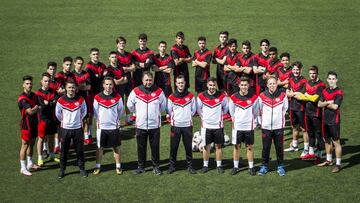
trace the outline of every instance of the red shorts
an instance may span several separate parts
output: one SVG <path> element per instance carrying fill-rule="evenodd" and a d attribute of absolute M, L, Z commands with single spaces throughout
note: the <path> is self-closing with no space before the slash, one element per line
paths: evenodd
<path fill-rule="evenodd" d="M 28 118 L 25 118 L 21 120 L 20 127 L 22 140 L 27 142 L 31 140 L 36 138 L 37 136 L 37 121 L 35 120 L 30 121 Z"/>

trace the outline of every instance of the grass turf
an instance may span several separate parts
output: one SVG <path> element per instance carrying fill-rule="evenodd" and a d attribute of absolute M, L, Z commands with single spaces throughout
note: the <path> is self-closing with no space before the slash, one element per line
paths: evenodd
<path fill-rule="evenodd" d="M 0 196 L 2 201 L 113 201 L 188 202 L 283 201 L 301 202 L 305 201 L 338 202 L 360 200 L 359 184 L 360 140 L 356 132 L 357 124 L 360 120 L 359 115 L 359 77 L 353 76 L 359 73 L 356 66 L 360 31 L 358 22 L 360 5 L 358 1 L 276 1 L 235 1 L 225 0 L 217 3 L 208 1 L 187 2 L 183 1 L 103 1 L 93 2 L 80 0 L 72 1 L 28 1 L 21 0 L 2 2 L 0 9 L 1 38 L 0 43 L 1 87 L 0 91 L 1 103 L 1 166 Z M 103 162 L 105 171 L 96 177 L 92 175 L 86 179 L 79 177 L 77 167 L 71 165 L 66 172 L 71 174 L 60 181 L 56 180 L 57 165 L 49 164 L 47 169 L 37 172 L 30 179 L 19 174 L 18 152 L 20 147 L 19 114 L 16 102 L 17 96 L 21 91 L 21 77 L 27 73 L 36 77 L 34 91 L 38 88 L 39 74 L 45 71 L 48 60 L 55 60 L 60 64 L 63 57 L 69 55 L 87 57 L 89 48 L 98 47 L 102 51 L 101 60 L 107 64 L 107 53 L 115 48 L 115 38 L 123 34 L 128 40 L 128 51 L 137 47 L 137 35 L 145 31 L 149 37 L 149 47 L 157 52 L 157 43 L 161 40 L 167 41 L 169 46 L 174 43 L 174 34 L 181 30 L 186 34 L 186 42 L 192 52 L 197 46 L 197 37 L 204 34 L 208 39 L 208 47 L 212 49 L 217 43 L 217 33 L 222 30 L 228 30 L 231 37 L 237 38 L 239 43 L 247 39 L 251 41 L 254 53 L 258 52 L 258 42 L 263 38 L 268 38 L 274 46 L 278 47 L 280 53 L 284 51 L 290 52 L 292 61 L 301 60 L 306 67 L 315 64 L 319 66 L 321 78 L 325 79 L 325 75 L 328 70 L 336 70 L 339 75 L 340 85 L 346 93 L 342 108 L 343 170 L 338 174 L 331 174 L 329 168 L 316 168 L 311 163 L 298 160 L 300 153 L 285 153 L 287 175 L 279 178 L 275 171 L 263 177 L 250 177 L 246 172 L 246 160 L 240 161 L 244 171 L 235 176 L 230 175 L 232 147 L 224 148 L 224 163 L 227 170 L 225 174 L 219 176 L 215 169 L 206 174 L 188 175 L 184 168 L 184 151 L 181 145 L 178 154 L 180 170 L 172 175 L 155 176 L 150 172 L 134 177 L 130 171 L 136 167 L 136 144 L 130 128 L 122 147 L 124 175 L 116 177 L 111 153 L 106 153 Z M 162 169 L 167 169 L 169 149 L 169 125 L 164 125 L 161 132 L 161 157 Z M 86 168 L 90 170 L 95 166 L 94 146 L 89 146 L 87 150 Z M 261 139 L 257 130 L 255 144 L 255 163 L 257 167 L 261 161 Z M 202 164 L 200 153 L 194 153 L 195 167 L 200 168 Z M 290 131 L 287 129 L 285 147 L 290 140 Z M 230 123 L 226 122 L 225 132 L 230 135 Z M 194 130 L 199 127 L 198 118 L 195 118 Z M 212 160 L 210 166 L 216 165 Z M 271 156 L 275 159 L 274 150 Z M 273 169 L 276 163 L 272 162 Z"/>

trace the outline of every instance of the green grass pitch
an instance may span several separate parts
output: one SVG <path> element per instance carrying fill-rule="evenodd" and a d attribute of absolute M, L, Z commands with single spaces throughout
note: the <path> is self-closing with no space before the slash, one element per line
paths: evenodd
<path fill-rule="evenodd" d="M 360 1 L 321 0 L 269 1 L 251 0 L 196 1 L 152 0 L 95 1 L 75 0 L 52 1 L 38 0 L 31 1 L 18 0 L 14 1 L 2 1 L 0 9 L 0 66 L 1 96 L 0 131 L 0 202 L 52 202 L 81 201 L 100 202 L 238 202 L 242 201 L 261 202 L 344 202 L 348 201 L 357 202 L 360 198 L 360 140 L 358 131 L 359 125 L 360 85 L 358 64 L 360 27 Z M 249 39 L 256 54 L 259 50 L 258 42 L 263 38 L 268 38 L 274 46 L 278 47 L 280 53 L 284 51 L 290 52 L 292 61 L 301 60 L 306 68 L 314 64 L 320 66 L 320 75 L 323 80 L 327 71 L 336 70 L 339 75 L 340 86 L 345 90 L 345 98 L 341 109 L 342 113 L 341 133 L 343 148 L 343 170 L 337 174 L 332 174 L 329 168 L 317 168 L 309 162 L 299 160 L 300 153 L 285 153 L 286 177 L 279 177 L 274 171 L 264 177 L 250 177 L 246 172 L 247 160 L 241 159 L 242 172 L 235 176 L 230 176 L 232 146 L 223 148 L 226 173 L 220 176 L 215 169 L 206 174 L 188 175 L 185 169 L 185 157 L 182 144 L 178 154 L 179 170 L 170 175 L 155 176 L 151 171 L 139 176 L 132 175 L 132 171 L 136 166 L 136 143 L 131 128 L 126 128 L 127 136 L 122 145 L 123 168 L 127 171 L 121 176 L 115 176 L 112 153 L 106 153 L 103 160 L 105 171 L 98 176 L 91 175 L 85 179 L 80 177 L 77 166 L 69 166 L 66 172 L 71 174 L 60 181 L 57 180 L 58 167 L 52 164 L 28 178 L 20 175 L 18 156 L 20 145 L 20 134 L 18 125 L 20 117 L 16 102 L 17 96 L 21 91 L 21 77 L 27 73 L 35 76 L 34 90 L 40 87 L 38 83 L 40 74 L 45 71 L 47 61 L 54 60 L 60 64 L 63 57 L 67 55 L 88 57 L 88 50 L 92 47 L 98 47 L 101 51 L 101 60 L 108 65 L 107 53 L 115 48 L 115 38 L 121 34 L 128 39 L 128 51 L 137 48 L 137 35 L 142 32 L 148 33 L 149 48 L 157 52 L 157 43 L 161 40 L 167 41 L 169 45 L 173 44 L 176 31 L 184 31 L 187 43 L 192 53 L 197 46 L 197 36 L 204 35 L 208 40 L 207 46 L 212 50 L 217 44 L 217 33 L 222 30 L 229 30 L 231 38 L 237 38 L 239 42 Z M 169 151 L 169 125 L 163 125 L 161 133 L 161 168 L 167 170 Z M 90 171 L 95 165 L 95 157 L 94 146 L 89 146 L 86 155 L 86 168 Z M 259 165 L 261 161 L 261 138 L 257 130 L 255 144 L 255 165 Z M 198 170 L 203 165 L 200 153 L 194 153 L 195 166 Z M 287 128 L 285 147 L 290 142 L 290 132 Z M 230 123 L 226 122 L 226 133 L 230 134 Z M 273 161 L 271 166 L 275 167 L 275 155 L 273 150 L 272 155 Z M 198 118 L 195 118 L 195 130 L 199 127 Z M 215 168 L 215 161 L 211 159 L 210 166 Z M 307 77 L 307 68 L 303 72 Z"/>

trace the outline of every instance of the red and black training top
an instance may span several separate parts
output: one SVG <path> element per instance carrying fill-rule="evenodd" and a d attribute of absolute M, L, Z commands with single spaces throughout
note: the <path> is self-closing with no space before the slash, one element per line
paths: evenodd
<path fill-rule="evenodd" d="M 312 95 L 316 94 L 320 96 L 321 95 L 323 90 L 326 88 L 326 84 L 323 81 L 319 80 L 315 81 L 309 80 L 306 84 L 306 92 L 308 95 Z M 322 109 L 318 107 L 318 102 L 314 102 L 308 101 L 305 105 L 305 111 L 307 116 L 316 117 L 320 117 L 321 115 L 321 111 Z"/>
<path fill-rule="evenodd" d="M 300 92 L 304 94 L 305 92 L 306 85 L 307 81 L 303 76 L 298 76 L 300 77 L 291 77 L 289 81 L 288 89 L 293 91 L 294 92 Z M 289 97 L 289 102 L 290 110 L 295 111 L 304 111 L 304 102 L 296 99 L 292 97 L 290 99 Z"/>
<path fill-rule="evenodd" d="M 118 62 L 118 66 L 119 68 L 128 67 L 135 63 L 134 60 L 135 60 L 131 53 L 125 51 L 124 54 L 121 53 L 117 51 L 116 57 Z M 131 76 L 131 72 L 124 72 L 123 74 L 127 77 L 128 81 L 128 84 L 132 83 Z"/>
<path fill-rule="evenodd" d="M 195 83 L 200 82 L 206 82 L 207 79 L 210 75 L 210 65 L 212 57 L 212 52 L 207 49 L 203 50 L 195 50 L 194 53 L 193 60 L 197 60 L 200 62 L 206 62 L 207 64 L 208 65 L 204 68 L 200 67 L 201 66 L 196 66 L 195 73 Z"/>
<path fill-rule="evenodd" d="M 38 128 L 37 127 L 37 114 L 30 115 L 26 113 L 26 110 L 29 108 L 33 108 L 36 104 L 37 106 L 37 97 L 35 93 L 31 92 L 28 94 L 27 94 L 23 92 L 18 97 L 18 101 L 17 99 L 19 109 L 21 114 L 20 129 L 24 130 L 28 130 L 32 127 Z"/>
<path fill-rule="evenodd" d="M 108 76 L 112 77 L 117 80 L 121 79 L 122 77 L 126 77 L 124 73 L 124 72 L 123 68 L 118 66 L 114 67 L 112 65 L 108 65 L 107 70 L 108 72 L 106 76 Z M 114 91 L 120 94 L 124 91 L 125 87 L 126 84 L 122 84 L 120 85 L 114 85 Z"/>
<path fill-rule="evenodd" d="M 217 64 L 217 69 L 218 71 L 223 73 L 225 76 L 226 72 L 224 70 L 224 65 L 220 64 L 217 63 L 216 58 L 221 59 L 222 59 L 227 55 L 229 51 L 227 45 L 221 46 L 221 44 L 216 47 L 215 48 L 213 53 L 212 62 L 213 64 Z"/>
<path fill-rule="evenodd" d="M 155 84 L 159 87 L 164 91 L 165 86 L 171 86 L 171 77 L 170 73 L 165 73 L 161 71 L 157 71 L 159 72 L 155 72 Z M 153 58 L 154 64 L 159 67 L 166 66 L 173 69 L 175 66 L 174 62 L 171 56 L 167 54 L 163 55 L 165 56 L 163 58 L 160 54 L 156 54 Z"/>
<path fill-rule="evenodd" d="M 254 54 L 251 52 L 248 54 L 243 54 L 239 57 L 240 65 L 240 66 L 245 67 L 249 67 L 258 66 L 257 61 Z M 254 87 L 255 85 L 255 76 L 252 70 L 251 71 L 249 74 L 244 73 L 240 74 L 246 76 L 251 80 L 250 82 L 250 86 Z"/>
<path fill-rule="evenodd" d="M 137 49 L 132 51 L 131 53 L 134 59 L 134 62 L 137 66 L 139 62 L 140 63 L 144 63 L 145 68 L 137 69 L 136 70 L 133 74 L 133 83 L 135 86 L 136 87 L 142 84 L 142 79 L 141 81 L 142 74 L 144 71 L 148 71 L 149 70 L 151 65 L 152 65 L 152 60 L 154 53 L 154 52 L 146 47 L 147 48 L 143 49 L 137 48 Z M 148 60 L 148 63 L 145 62 Z"/>
<path fill-rule="evenodd" d="M 68 81 L 73 81 L 75 82 L 76 78 L 75 80 L 75 75 L 71 72 L 66 73 L 62 71 L 61 71 L 57 73 L 55 77 L 56 81 L 60 84 L 60 87 L 65 88 L 65 83 Z"/>
<path fill-rule="evenodd" d="M 56 121 L 55 114 L 55 108 L 57 100 L 59 97 L 55 91 L 53 89 L 49 88 L 48 90 L 43 90 L 41 87 L 40 89 L 35 92 L 35 93 L 37 96 L 37 101 L 40 106 L 40 108 L 38 112 L 38 120 L 45 120 Z M 47 106 L 44 101 L 46 100 L 48 102 Z"/>
<path fill-rule="evenodd" d="M 278 58 L 272 59 L 270 58 L 267 62 L 266 70 L 268 73 L 272 75 L 272 74 L 276 74 L 278 70 L 282 67 L 283 67 L 283 65 L 279 59 Z"/>
<path fill-rule="evenodd" d="M 242 54 L 241 53 L 236 51 L 236 52 L 233 53 L 229 51 L 227 55 L 226 54 L 226 59 L 224 65 L 237 66 L 241 66 L 240 59 L 239 59 Z M 238 77 L 237 73 L 233 72 L 235 71 L 229 71 L 231 72 L 227 72 L 227 80 L 230 81 L 236 81 Z"/>
<path fill-rule="evenodd" d="M 73 73 L 75 77 L 75 81 L 78 86 L 85 84 L 86 85 L 91 85 L 90 76 L 91 75 L 87 72 L 83 70 L 79 71 L 81 72 L 76 72 L 74 69 Z M 78 94 L 84 98 L 87 98 L 88 92 L 89 91 L 79 90 L 78 89 Z"/>
<path fill-rule="evenodd" d="M 286 81 L 284 80 L 289 79 L 293 76 L 292 73 L 292 67 L 290 66 L 286 69 L 285 70 L 282 66 L 281 68 L 279 67 L 276 72 L 275 74 L 277 78 L 281 81 Z"/>
<path fill-rule="evenodd" d="M 171 47 L 170 55 L 173 59 L 186 58 L 192 57 L 190 53 L 189 48 L 185 45 L 180 46 L 176 44 Z M 186 82 L 186 87 L 188 88 L 190 87 L 189 76 L 188 64 L 186 63 L 181 63 L 180 65 L 176 66 L 175 66 L 173 74 L 174 75 L 174 79 L 179 75 L 184 75 Z"/>
<path fill-rule="evenodd" d="M 333 100 L 335 105 L 336 103 L 338 106 L 339 107 L 335 110 L 330 109 L 325 107 L 323 112 L 322 121 L 323 119 L 323 124 L 331 125 L 340 124 L 340 108 L 344 95 L 343 91 L 339 88 L 337 87 L 333 89 L 331 89 L 328 87 L 322 91 L 322 93 L 320 97 L 320 101 L 329 101 Z"/>
<path fill-rule="evenodd" d="M 91 87 L 91 91 L 92 95 L 94 95 L 98 94 L 101 90 L 102 89 L 101 85 L 102 81 L 102 74 L 105 69 L 106 69 L 106 65 L 105 64 L 98 61 L 97 63 L 94 63 L 90 61 L 86 65 L 85 71 L 86 69 L 86 71 L 89 75 Z"/>

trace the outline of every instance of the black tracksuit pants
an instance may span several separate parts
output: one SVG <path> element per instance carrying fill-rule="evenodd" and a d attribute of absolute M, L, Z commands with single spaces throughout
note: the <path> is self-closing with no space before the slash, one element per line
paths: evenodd
<path fill-rule="evenodd" d="M 283 160 L 284 154 L 283 149 L 284 129 L 272 130 L 270 130 L 262 129 L 262 142 L 263 146 L 262 153 L 263 164 L 267 166 L 268 166 L 269 162 L 269 158 L 271 147 L 272 142 L 274 142 L 276 153 L 276 154 L 278 165 L 283 164 Z"/>
<path fill-rule="evenodd" d="M 187 167 L 192 167 L 192 140 L 193 136 L 192 127 L 177 127 L 173 126 L 171 127 L 170 138 L 170 159 L 169 157 L 170 166 L 175 168 L 175 164 L 177 159 L 177 155 L 179 144 L 182 136 L 182 140 L 185 148 L 186 154 L 186 159 Z"/>
<path fill-rule="evenodd" d="M 151 157 L 152 163 L 154 167 L 158 167 L 159 166 L 160 152 L 160 128 L 146 130 L 144 129 L 138 129 L 137 127 L 136 132 L 137 143 L 138 163 L 138 167 L 141 168 L 145 168 L 146 157 L 147 147 L 147 140 L 149 139 L 150 146 L 151 150 Z"/>
<path fill-rule="evenodd" d="M 317 149 L 320 150 L 324 150 L 325 148 L 325 144 L 324 140 L 322 136 L 321 127 L 321 117 L 311 116 L 306 115 L 306 121 L 305 119 L 306 129 L 307 130 L 309 137 L 309 146 L 314 147 L 315 147 L 316 141 L 317 139 Z"/>
<path fill-rule="evenodd" d="M 82 128 L 76 129 L 69 129 L 59 128 L 59 133 L 61 144 L 60 165 L 60 169 L 65 170 L 66 168 L 67 161 L 68 157 L 68 154 L 70 147 L 71 140 L 73 140 L 73 144 L 75 145 L 75 149 L 79 168 L 82 170 L 84 169 L 84 165 L 85 161 L 84 156 L 84 141 L 83 130 Z"/>

